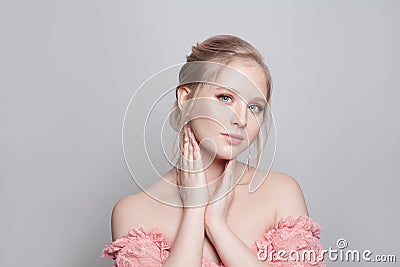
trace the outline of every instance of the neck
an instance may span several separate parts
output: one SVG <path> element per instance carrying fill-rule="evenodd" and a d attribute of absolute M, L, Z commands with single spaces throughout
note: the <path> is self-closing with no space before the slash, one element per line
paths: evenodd
<path fill-rule="evenodd" d="M 216 159 L 214 155 L 210 155 L 206 153 L 202 152 L 202 161 L 206 176 L 207 183 L 210 184 L 222 176 L 225 170 L 225 167 L 228 160 L 222 159 Z M 235 170 L 235 177 L 232 177 L 237 184 L 238 185 L 248 185 L 250 182 L 248 178 L 253 178 L 255 169 L 250 172 L 246 165 L 237 162 Z M 240 179 L 239 183 L 237 179 Z"/>
<path fill-rule="evenodd" d="M 210 161 L 203 158 L 202 161 L 203 161 L 203 165 L 205 169 L 206 179 L 207 177 L 207 183 L 211 183 L 216 180 L 222 176 L 225 170 L 225 166 L 227 161 L 222 159 L 214 159 L 210 164 Z"/>

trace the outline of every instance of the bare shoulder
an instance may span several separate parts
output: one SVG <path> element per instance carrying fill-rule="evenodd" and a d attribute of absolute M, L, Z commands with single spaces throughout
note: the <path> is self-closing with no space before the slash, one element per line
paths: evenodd
<path fill-rule="evenodd" d="M 279 189 L 281 195 L 282 194 L 289 191 L 296 191 L 301 190 L 299 185 L 295 178 L 291 176 L 288 174 L 280 172 L 273 172 L 257 171 L 259 172 L 263 175 L 267 175 L 267 177 L 265 181 L 265 187 L 266 187 L 275 191 Z"/>
<path fill-rule="evenodd" d="M 260 175 L 265 175 L 267 176 L 265 180 L 260 189 L 263 194 L 269 195 L 273 202 L 276 209 L 276 222 L 283 218 L 290 216 L 297 217 L 303 215 L 308 215 L 307 208 L 303 193 L 299 184 L 295 178 L 285 173 L 279 172 L 268 172 L 268 173 L 261 171 Z"/>
<path fill-rule="evenodd" d="M 144 211 L 154 208 L 155 205 L 148 195 L 142 192 L 138 193 L 122 197 L 114 206 L 112 212 L 111 225 L 112 223 L 112 236 L 113 240 L 118 238 L 125 234 L 134 227 L 141 226 L 145 223 L 148 218 L 146 218 L 146 214 L 150 214 Z"/>

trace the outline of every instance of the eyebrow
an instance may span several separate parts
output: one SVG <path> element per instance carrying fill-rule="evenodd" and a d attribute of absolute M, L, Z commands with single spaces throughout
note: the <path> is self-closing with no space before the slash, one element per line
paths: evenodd
<path fill-rule="evenodd" d="M 235 94 L 240 96 L 239 92 L 233 88 L 229 88 L 220 86 L 217 86 L 216 90 L 217 89 L 227 90 L 232 92 L 235 93 Z M 267 104 L 267 100 L 266 102 L 265 98 L 260 97 L 256 97 L 251 100 L 256 100 L 261 102 L 266 105 Z"/>

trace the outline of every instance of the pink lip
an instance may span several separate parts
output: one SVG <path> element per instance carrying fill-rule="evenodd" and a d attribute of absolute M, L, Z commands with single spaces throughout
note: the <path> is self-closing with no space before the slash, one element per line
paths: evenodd
<path fill-rule="evenodd" d="M 222 134 L 230 144 L 234 144 L 234 145 L 238 144 L 243 140 L 245 139 L 242 136 L 234 134 L 226 134 L 224 133 Z"/>

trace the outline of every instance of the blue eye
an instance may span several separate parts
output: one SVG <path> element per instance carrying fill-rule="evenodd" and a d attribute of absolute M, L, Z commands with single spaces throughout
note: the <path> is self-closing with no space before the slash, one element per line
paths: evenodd
<path fill-rule="evenodd" d="M 219 95 L 218 98 L 222 100 L 224 102 L 229 102 L 233 99 L 229 96 L 227 95 Z"/>
<path fill-rule="evenodd" d="M 257 105 L 251 105 L 250 104 L 249 109 L 254 112 L 259 112 L 263 110 L 263 108 Z"/>

